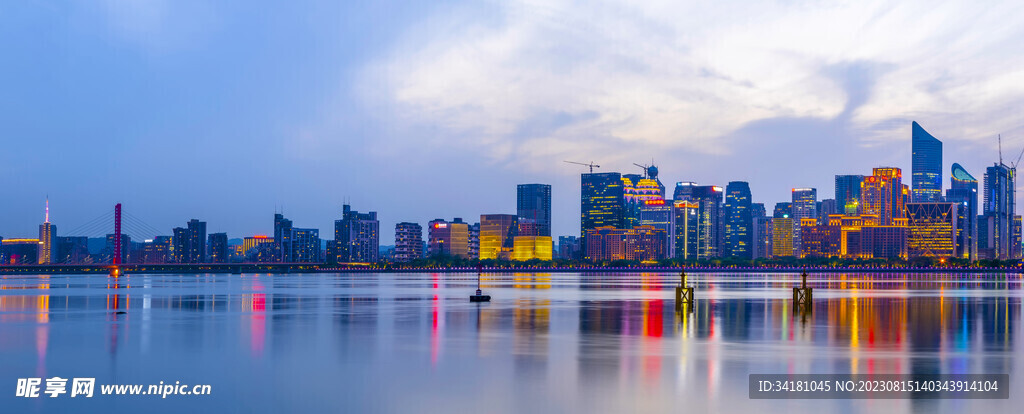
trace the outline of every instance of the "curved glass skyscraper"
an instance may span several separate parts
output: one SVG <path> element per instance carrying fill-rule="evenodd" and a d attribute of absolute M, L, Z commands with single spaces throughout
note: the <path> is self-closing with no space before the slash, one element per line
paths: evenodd
<path fill-rule="evenodd" d="M 935 138 L 926 131 L 916 122 L 912 122 L 912 193 L 914 202 L 942 202 L 942 185 L 942 142 Z"/>

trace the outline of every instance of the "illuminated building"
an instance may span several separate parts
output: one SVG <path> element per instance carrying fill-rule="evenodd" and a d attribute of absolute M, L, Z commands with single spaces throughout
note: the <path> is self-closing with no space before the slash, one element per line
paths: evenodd
<path fill-rule="evenodd" d="M 861 188 L 860 210 L 862 214 L 878 216 L 882 226 L 888 226 L 893 225 L 894 219 L 903 218 L 904 208 L 905 189 L 901 182 L 901 169 L 892 167 L 881 167 L 873 169 L 873 175 L 864 177 Z"/>
<path fill-rule="evenodd" d="M 777 218 L 792 217 L 792 203 L 788 202 L 779 202 L 775 204 L 772 217 Z"/>
<path fill-rule="evenodd" d="M 519 217 L 517 219 L 517 236 L 539 236 L 540 231 L 540 227 L 536 220 Z"/>
<path fill-rule="evenodd" d="M 291 237 L 292 221 L 284 218 L 283 214 L 274 213 L 274 239 L 275 261 L 280 262 L 286 262 L 291 256 L 291 246 L 292 248 Z"/>
<path fill-rule="evenodd" d="M 862 228 L 860 233 L 861 257 L 874 258 L 898 258 L 907 259 L 907 228 L 905 224 L 906 219 L 898 219 L 897 225 L 887 226 L 867 226 Z"/>
<path fill-rule="evenodd" d="M 54 239 L 56 236 L 56 226 L 50 223 L 49 218 L 49 213 L 48 200 L 47 198 L 45 210 L 45 218 L 44 223 L 39 226 L 39 241 L 38 264 L 48 264 L 53 263 L 54 254 Z"/>
<path fill-rule="evenodd" d="M 394 260 L 397 262 L 408 262 L 423 258 L 423 241 L 422 228 L 418 223 L 403 222 L 396 224 L 395 231 L 395 251 Z"/>
<path fill-rule="evenodd" d="M 687 200 L 678 200 L 673 203 L 673 210 L 675 227 L 674 234 L 674 258 L 691 260 L 697 258 L 699 217 L 698 215 L 699 207 L 699 203 Z"/>
<path fill-rule="evenodd" d="M 514 246 L 514 239 L 518 233 L 517 215 L 507 214 L 489 214 L 480 216 L 480 251 L 479 256 L 480 260 L 510 259 Z"/>
<path fill-rule="evenodd" d="M 428 252 L 429 256 L 444 255 L 456 256 L 464 258 L 469 258 L 468 242 L 469 236 L 469 225 L 460 218 L 456 218 L 451 222 L 447 222 L 441 219 L 436 219 L 430 222 L 428 226 Z"/>
<path fill-rule="evenodd" d="M 650 226 L 641 225 L 628 230 L 623 234 L 623 252 L 625 260 L 644 262 L 651 262 L 660 260 L 666 258 L 666 245 L 667 237 L 664 229 Z"/>
<path fill-rule="evenodd" d="M 817 219 L 817 201 L 815 188 L 794 188 L 791 193 L 792 201 L 792 214 L 789 216 L 794 219 L 793 240 L 794 256 L 799 256 L 800 248 L 802 224 L 803 219 Z"/>
<path fill-rule="evenodd" d="M 304 228 L 298 228 L 292 227 L 290 237 L 291 249 L 291 255 L 288 262 L 297 263 L 318 263 L 322 262 L 321 257 L 322 245 L 318 229 Z"/>
<path fill-rule="evenodd" d="M 180 263 L 203 263 L 206 259 L 206 223 L 193 218 L 187 224 L 187 228 L 175 228 L 173 231 L 173 249 L 175 262 Z M 129 243 L 122 241 L 122 245 L 128 245 Z M 108 246 L 113 244 L 108 240 Z M 112 235 L 108 235 L 108 239 L 112 237 Z"/>
<path fill-rule="evenodd" d="M 688 200 L 692 200 L 692 196 L 693 190 L 697 185 L 693 182 L 677 182 L 674 190 L 673 197 L 673 201 Z"/>
<path fill-rule="evenodd" d="M 517 187 L 517 215 L 520 220 L 531 220 L 536 224 L 537 228 L 535 232 L 537 236 L 551 236 L 551 186 L 547 184 L 519 184 Z"/>
<path fill-rule="evenodd" d="M 243 243 L 242 248 L 244 254 L 248 254 L 250 250 L 259 245 L 267 243 L 274 244 L 274 239 L 264 235 L 253 235 L 255 236 L 247 237 L 243 238 Z"/>
<path fill-rule="evenodd" d="M 951 186 L 946 193 L 946 201 L 958 203 L 958 211 L 956 245 L 956 256 L 960 258 L 975 260 L 977 256 L 977 226 L 978 204 L 977 194 L 978 188 L 978 181 L 972 176 L 958 163 L 953 163 L 950 181 Z"/>
<path fill-rule="evenodd" d="M 727 184 L 725 192 L 724 212 L 725 220 L 724 255 L 737 257 L 745 259 L 752 259 L 753 229 L 753 221 L 751 213 L 751 194 L 748 182 L 738 181 L 732 181 Z"/>
<path fill-rule="evenodd" d="M 861 186 L 864 175 L 835 175 L 835 200 L 838 214 L 855 215 L 860 214 L 859 207 L 859 202 L 861 194 Z"/>
<path fill-rule="evenodd" d="M 840 256 L 841 252 L 841 227 L 832 223 L 826 218 L 820 225 L 818 219 L 810 218 L 805 218 L 801 220 L 801 240 L 800 257 L 817 257 L 821 258 L 836 257 Z"/>
<path fill-rule="evenodd" d="M 723 249 L 724 235 L 724 223 L 722 211 L 723 188 L 718 186 L 698 186 L 693 189 L 692 197 L 698 204 L 697 251 L 697 258 L 703 259 L 719 257 Z"/>
<path fill-rule="evenodd" d="M 4 264 L 19 265 L 38 264 L 38 257 L 40 246 L 40 239 L 14 238 L 10 239 L 0 239 L 0 259 Z"/>
<path fill-rule="evenodd" d="M 1013 236 L 1014 244 L 1012 245 L 1014 250 L 1012 256 L 1015 259 L 1021 259 L 1022 226 L 1022 217 L 1019 215 L 1015 215 L 1013 223 Z"/>
<path fill-rule="evenodd" d="M 615 228 L 611 226 L 605 226 L 594 229 L 588 229 L 585 238 L 587 240 L 585 250 L 585 255 L 584 259 L 589 261 L 600 262 L 612 261 L 625 259 L 624 240 L 624 236 L 627 230 Z"/>
<path fill-rule="evenodd" d="M 675 215 L 673 203 L 662 199 L 646 200 L 640 208 L 640 225 L 646 226 L 650 226 L 661 229 L 665 231 L 666 239 L 666 258 L 670 258 L 674 256 L 675 248 Z"/>
<path fill-rule="evenodd" d="M 1013 257 L 1014 248 L 1013 231 L 1013 219 L 1015 215 L 1015 169 L 1003 164 L 996 164 L 987 168 L 984 179 L 983 198 L 983 215 L 979 218 L 978 229 L 978 246 L 979 258 L 1004 260 Z"/>
<path fill-rule="evenodd" d="M 228 246 L 228 238 L 226 233 L 212 233 L 208 235 L 208 240 L 209 262 L 212 263 L 226 263 L 228 260 L 229 251 Z"/>
<path fill-rule="evenodd" d="M 794 256 L 793 239 L 793 219 L 786 215 L 772 218 L 772 256 L 777 257 Z"/>
<path fill-rule="evenodd" d="M 142 263 L 146 263 L 153 264 L 170 262 L 172 258 L 173 237 L 169 236 L 157 236 L 152 240 L 146 241 L 143 248 L 143 252 Z"/>
<path fill-rule="evenodd" d="M 619 173 L 583 173 L 581 177 L 581 236 L 586 246 L 586 231 L 600 227 L 622 228 L 625 224 L 625 210 L 622 180 Z M 589 250 L 584 246 L 584 252 Z"/>
<path fill-rule="evenodd" d="M 640 224 L 639 211 L 646 201 L 653 200 L 664 200 L 665 188 L 657 178 L 658 171 L 656 166 L 650 166 L 645 168 L 645 175 L 627 174 L 622 176 L 625 211 L 625 228 L 631 228 Z"/>
<path fill-rule="evenodd" d="M 575 236 L 559 236 L 558 247 L 558 259 L 576 260 L 580 259 L 582 252 L 581 239 Z"/>
<path fill-rule="evenodd" d="M 517 261 L 525 261 L 535 259 L 547 261 L 552 260 L 553 244 L 552 240 L 550 236 L 515 236 L 512 258 Z"/>
<path fill-rule="evenodd" d="M 766 213 L 766 209 L 763 203 L 752 203 L 751 206 L 752 225 L 751 230 L 751 258 L 755 259 L 768 257 L 770 251 L 768 248 L 770 245 L 770 231 L 768 231 L 768 227 L 769 218 Z"/>
<path fill-rule="evenodd" d="M 916 122 L 912 122 L 912 166 L 913 202 L 942 202 L 942 185 L 942 142 L 935 138 L 927 132 Z"/>
<path fill-rule="evenodd" d="M 906 204 L 907 218 L 907 257 L 953 257 L 956 252 L 956 244 L 958 205 L 954 203 L 945 203 L 937 202 L 919 203 L 914 202 Z"/>
<path fill-rule="evenodd" d="M 376 212 L 361 213 L 351 209 L 350 205 L 344 203 L 342 218 L 335 221 L 335 245 L 334 254 L 337 263 L 370 263 L 377 262 L 379 258 L 379 223 Z"/>

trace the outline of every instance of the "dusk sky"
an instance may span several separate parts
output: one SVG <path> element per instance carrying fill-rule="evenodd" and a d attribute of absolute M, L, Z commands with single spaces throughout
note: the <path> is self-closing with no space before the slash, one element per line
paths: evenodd
<path fill-rule="evenodd" d="M 869 174 L 874 166 L 899 166 L 910 185 L 911 121 L 916 121 L 944 144 L 943 186 L 948 188 L 950 163 L 958 162 L 980 181 L 985 168 L 998 160 L 996 134 L 1002 134 L 1004 162 L 1015 161 L 1024 147 L 1024 2 L 861 1 L 839 2 L 664 1 L 326 2 L 42 1 L 0 3 L 0 133 L 1 237 L 36 236 L 47 195 L 59 236 L 112 209 L 115 204 L 167 234 L 193 217 L 207 221 L 209 232 L 228 231 L 230 238 L 272 233 L 272 214 L 281 208 L 297 227 L 315 227 L 329 240 L 346 201 L 357 211 L 378 211 L 382 245 L 392 245 L 395 222 L 460 217 L 475 223 L 481 214 L 515 213 L 516 184 L 540 182 L 553 185 L 553 235 L 579 235 L 580 173 L 587 169 L 563 161 L 597 162 L 600 172 L 641 173 L 632 163 L 656 163 L 670 195 L 676 181 L 723 185 L 732 180 L 749 181 L 755 203 L 789 201 L 792 187 L 817 187 L 819 200 L 834 196 L 834 174 Z"/>

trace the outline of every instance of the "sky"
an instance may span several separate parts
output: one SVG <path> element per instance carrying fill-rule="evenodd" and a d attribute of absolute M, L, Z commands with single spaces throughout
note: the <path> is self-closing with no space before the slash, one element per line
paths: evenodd
<path fill-rule="evenodd" d="M 562 161 L 596 162 L 600 172 L 641 173 L 633 163 L 657 165 L 670 194 L 677 180 L 725 186 L 729 181 L 749 181 L 755 203 L 789 202 L 792 187 L 817 187 L 819 199 L 833 198 L 835 174 L 870 174 L 873 167 L 899 166 L 910 184 L 911 122 L 916 121 L 944 144 L 943 185 L 948 188 L 950 164 L 957 161 L 979 180 L 999 157 L 997 135 L 1001 135 L 1005 163 L 1018 159 L 1024 140 L 1024 2 L 851 1 L 461 1 L 402 2 L 372 1 L 216 2 L 181 0 L 68 2 L 39 0 L 0 3 L 0 107 L 0 237 L 35 236 L 47 196 L 59 236 L 111 211 L 114 204 L 167 235 L 194 217 L 208 222 L 208 232 L 228 232 L 230 237 L 272 233 L 273 212 L 281 211 L 299 227 L 319 228 L 328 240 L 346 202 L 355 210 L 379 212 L 382 244 L 392 244 L 394 223 L 460 217 L 475 223 L 481 214 L 515 213 L 516 183 L 552 184 L 553 236 L 579 234 L 580 167 Z"/>

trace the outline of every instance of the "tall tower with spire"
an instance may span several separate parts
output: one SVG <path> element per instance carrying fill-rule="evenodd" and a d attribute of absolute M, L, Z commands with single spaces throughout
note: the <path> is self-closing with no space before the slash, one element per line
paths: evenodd
<path fill-rule="evenodd" d="M 45 207 L 45 214 L 44 223 L 39 226 L 39 243 L 38 264 L 49 264 L 53 263 L 53 242 L 56 237 L 57 227 L 50 223 L 48 198 L 47 196 Z"/>

